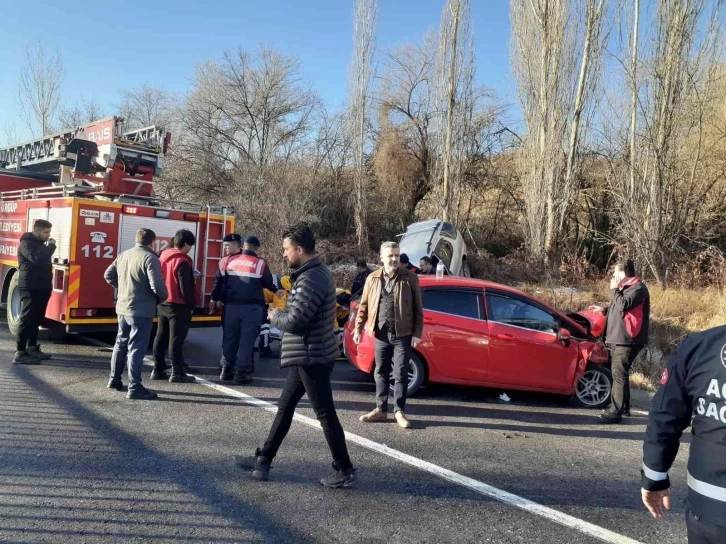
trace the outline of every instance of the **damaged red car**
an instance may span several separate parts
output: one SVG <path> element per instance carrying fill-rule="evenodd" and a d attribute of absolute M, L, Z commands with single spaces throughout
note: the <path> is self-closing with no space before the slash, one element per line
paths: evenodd
<path fill-rule="evenodd" d="M 601 340 L 605 325 L 605 316 L 587 311 L 574 314 L 565 314 L 543 302 L 511 287 L 476 279 L 446 276 L 441 279 L 431 276 L 420 276 L 424 311 L 424 328 L 420 344 L 412 351 L 407 394 L 414 395 L 425 383 L 440 383 L 470 385 L 509 390 L 537 391 L 569 396 L 576 405 L 594 408 L 605 407 L 610 401 L 612 381 L 607 350 Z M 353 341 L 353 328 L 358 306 L 355 300 L 351 303 L 351 313 L 344 332 L 344 351 L 351 363 L 363 372 L 372 373 L 375 365 L 373 338 L 365 332 L 358 346 Z"/>

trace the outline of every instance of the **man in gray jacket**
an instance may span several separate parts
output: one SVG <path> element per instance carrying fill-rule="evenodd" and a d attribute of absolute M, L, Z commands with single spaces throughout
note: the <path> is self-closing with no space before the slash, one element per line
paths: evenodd
<path fill-rule="evenodd" d="M 129 383 L 127 397 L 131 399 L 150 400 L 157 398 L 157 394 L 142 386 L 142 373 L 143 361 L 150 338 L 157 306 L 169 297 L 163 278 L 159 259 L 150 247 L 157 235 L 150 229 L 139 229 L 136 234 L 136 246 L 121 253 L 105 272 L 105 280 L 117 290 L 116 312 L 118 316 L 118 332 L 111 360 L 111 374 L 108 387 L 120 391 L 124 391 L 121 376 L 125 362 L 128 366 Z"/>

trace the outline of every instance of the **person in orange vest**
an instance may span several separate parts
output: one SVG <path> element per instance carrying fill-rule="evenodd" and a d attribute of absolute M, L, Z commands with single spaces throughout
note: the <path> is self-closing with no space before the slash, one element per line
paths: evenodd
<path fill-rule="evenodd" d="M 277 290 L 274 292 L 264 288 L 265 301 L 269 310 L 274 309 L 284 310 L 286 305 L 287 296 L 291 286 L 289 276 L 279 277 L 281 276 L 273 276 L 273 281 Z M 266 315 L 262 325 L 258 342 L 259 352 L 261 357 L 271 358 L 275 356 L 271 348 L 270 343 L 271 325 L 269 320 Z"/>
<path fill-rule="evenodd" d="M 171 243 L 171 248 L 162 252 L 160 258 L 162 273 L 169 295 L 167 300 L 157 306 L 158 324 L 153 350 L 155 365 L 151 375 L 152 380 L 169 379 L 170 382 L 187 383 L 195 383 L 195 377 L 187 374 L 187 367 L 183 359 L 183 345 L 188 333 L 193 312 L 197 302 L 197 292 L 195 283 L 193 262 L 189 254 L 196 241 L 193 233 L 185 228 L 177 231 Z M 167 376 L 165 359 L 168 346 L 172 372 L 171 377 Z"/>

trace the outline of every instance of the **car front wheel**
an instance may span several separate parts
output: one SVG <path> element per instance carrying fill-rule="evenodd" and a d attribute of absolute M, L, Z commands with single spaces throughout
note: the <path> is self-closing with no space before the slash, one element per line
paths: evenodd
<path fill-rule="evenodd" d="M 610 369 L 605 365 L 589 363 L 586 368 L 584 373 L 577 383 L 574 395 L 571 398 L 572 403 L 577 406 L 596 409 L 605 407 L 610 403 L 612 391 L 613 379 Z"/>

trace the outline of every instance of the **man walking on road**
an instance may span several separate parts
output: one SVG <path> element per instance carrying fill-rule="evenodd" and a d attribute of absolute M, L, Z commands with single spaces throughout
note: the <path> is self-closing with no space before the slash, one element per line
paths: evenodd
<path fill-rule="evenodd" d="M 50 236 L 52 224 L 45 220 L 40 219 L 35 222 L 32 232 L 26 232 L 21 236 L 18 250 L 19 276 L 18 287 L 21 298 L 21 306 L 17 339 L 17 350 L 14 357 L 13 362 L 19 364 L 40 364 L 40 361 L 50 359 L 52 355 L 42 352 L 37 342 L 39 328 L 46 313 L 47 306 L 52 290 L 52 256 L 56 249 L 56 243 Z"/>
<path fill-rule="evenodd" d="M 154 344 L 154 354 L 155 366 L 151 376 L 152 380 L 169 379 L 170 382 L 191 383 L 196 381 L 194 377 L 187 374 L 183 356 L 183 345 L 187 336 L 193 313 L 197 303 L 197 295 L 194 277 L 193 261 L 189 254 L 196 241 L 193 233 L 185 228 L 177 231 L 172 241 L 172 248 L 163 251 L 160 256 L 161 270 L 168 293 L 168 299 L 157 306 L 158 326 Z M 165 358 L 168 346 L 172 369 L 172 377 L 167 377 Z"/>
<path fill-rule="evenodd" d="M 256 252 L 260 246 L 259 238 L 249 235 L 244 241 L 244 248 L 241 247 L 241 238 L 239 234 L 230 234 L 224 237 L 224 244 L 227 255 L 221 261 L 214 280 L 214 285 L 210 303 L 210 312 L 223 305 L 223 351 L 221 381 L 232 381 L 238 385 L 251 383 L 254 370 L 254 345 L 259 335 L 266 306 L 264 290 L 276 291 L 271 272 L 265 260 L 258 257 Z"/>
<path fill-rule="evenodd" d="M 636 274 L 633 260 L 624 260 L 616 264 L 610 284 L 611 304 L 605 309 L 595 306 L 590 309 L 604 313 L 607 315 L 605 338 L 605 342 L 610 352 L 613 380 L 612 405 L 599 416 L 603 423 L 619 423 L 624 415 L 630 415 L 630 394 L 629 375 L 633 362 L 648 341 L 650 304 L 648 289 Z"/>
<path fill-rule="evenodd" d="M 670 509 L 670 482 L 668 473 L 678 452 L 680 439 L 684 430 L 691 426 L 692 434 L 688 463 L 686 517 L 689 544 L 723 544 L 726 540 L 726 405 L 726 327 L 722 326 L 691 335 L 678 346 L 671 356 L 661 378 L 659 388 L 652 402 L 643 450 L 642 485 L 642 501 L 654 518 L 663 518 L 663 508 Z"/>
<path fill-rule="evenodd" d="M 364 330 L 375 337 L 375 374 L 377 405 L 373 411 L 360 417 L 364 423 L 388 421 L 388 403 L 391 368 L 394 376 L 394 416 L 400 427 L 410 428 L 410 422 L 405 413 L 405 408 L 411 350 L 419 343 L 423 328 L 423 309 L 419 280 L 416 274 L 399 265 L 400 247 L 394 242 L 386 242 L 381 245 L 380 256 L 384 267 L 373 272 L 367 279 L 359 305 L 353 335 L 354 343 L 359 344 Z"/>
<path fill-rule="evenodd" d="M 162 274 L 159 259 L 150 246 L 157 237 L 151 229 L 139 229 L 136 234 L 136 246 L 121 253 L 105 272 L 105 280 L 117 290 L 116 312 L 118 316 L 118 331 L 111 360 L 111 374 L 108 387 L 120 391 L 124 389 L 121 376 L 125 362 L 128 366 L 129 383 L 127 399 L 154 400 L 158 395 L 142 386 L 142 371 L 144 358 L 149 342 L 153 326 L 153 318 L 156 312 L 157 304 L 166 300 L 168 295 Z"/>
<path fill-rule="evenodd" d="M 253 471 L 253 478 L 267 481 L 271 464 L 290 428 L 297 404 L 306 393 L 323 430 L 333 458 L 333 473 L 319 481 L 323 486 L 336 488 L 349 487 L 356 481 L 356 474 L 349 457 L 344 433 L 334 406 L 330 377 L 339 349 L 334 335 L 335 319 L 335 286 L 331 272 L 315 253 L 315 240 L 310 227 L 303 223 L 294 225 L 284 233 L 284 258 L 292 270 L 291 279 L 293 283 L 284 312 L 273 308 L 268 314 L 273 326 L 283 331 L 280 367 L 290 369 L 278 403 L 278 411 L 264 446 L 251 457 L 235 456 L 236 465 Z"/>

